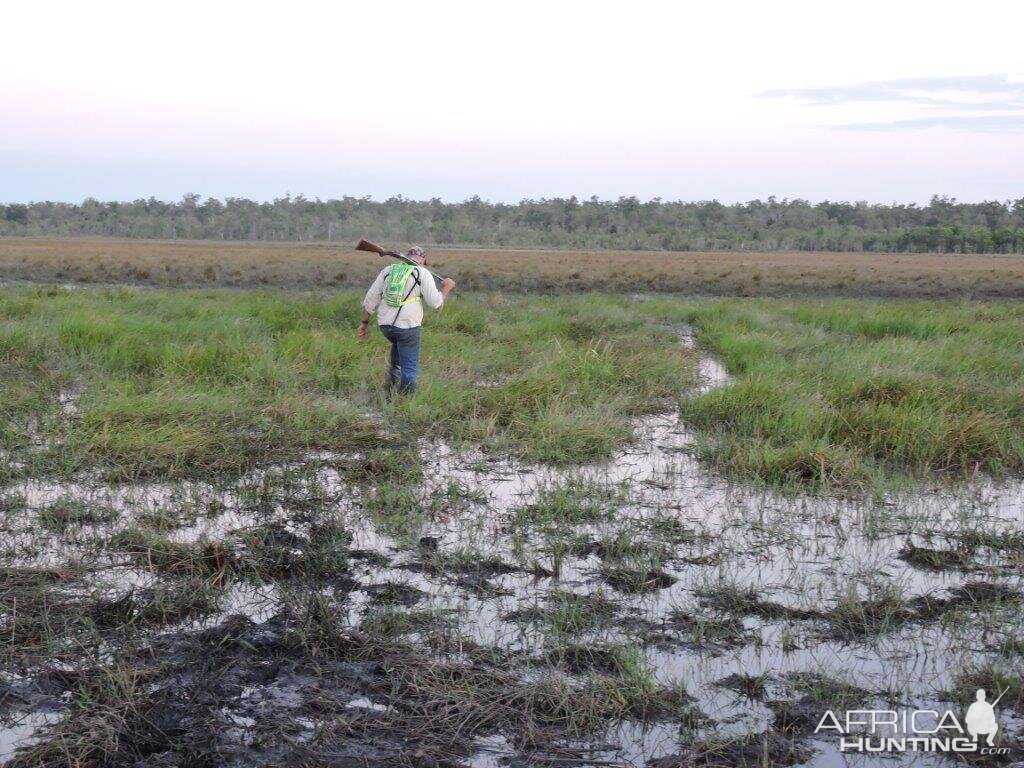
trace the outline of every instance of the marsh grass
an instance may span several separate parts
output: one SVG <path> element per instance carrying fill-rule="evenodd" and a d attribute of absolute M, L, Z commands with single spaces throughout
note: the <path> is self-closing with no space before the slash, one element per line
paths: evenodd
<path fill-rule="evenodd" d="M 485 654 L 456 660 L 426 656 L 395 636 L 414 632 L 437 632 L 440 618 L 442 634 L 451 632 L 447 616 L 433 611 L 402 611 L 392 608 L 374 611 L 370 622 L 354 632 L 343 620 L 344 608 L 324 595 L 294 595 L 294 617 L 290 625 L 291 641 L 284 644 L 303 649 L 317 658 L 350 661 L 371 661 L 384 673 L 376 694 L 393 704 L 397 718 L 394 727 L 419 734 L 508 731 L 517 732 L 519 737 L 541 745 L 556 735 L 580 736 L 591 733 L 606 723 L 624 718 L 678 714 L 689 707 L 690 699 L 681 688 L 659 686 L 640 647 L 616 645 L 601 656 L 610 664 L 597 670 L 567 645 L 553 666 L 542 661 L 539 673 L 525 676 L 510 667 L 507 660 Z M 559 669 L 568 659 L 581 660 L 591 673 L 577 680 Z"/>
<path fill-rule="evenodd" d="M 988 694 L 988 701 L 992 703 L 1001 693 L 1003 697 L 1000 702 L 1001 706 L 1019 710 L 1024 709 L 1024 676 L 1019 666 L 998 662 L 977 665 L 963 669 L 955 679 L 952 689 L 946 693 L 947 700 L 956 701 L 966 697 L 973 701 L 973 693 L 978 689 L 984 689 Z"/>
<path fill-rule="evenodd" d="M 406 610 L 393 606 L 382 606 L 371 611 L 364 617 L 360 626 L 363 631 L 378 637 L 397 637 L 415 633 L 433 640 L 446 639 L 452 634 L 457 625 L 450 611 L 436 609 Z"/>
<path fill-rule="evenodd" d="M 1024 553 L 1024 532 L 996 532 L 977 530 L 961 532 L 957 537 L 963 546 L 972 550 L 977 547 L 982 547 L 997 551 L 1004 551 Z"/>
<path fill-rule="evenodd" d="M 757 635 L 746 628 L 741 617 L 729 616 L 722 618 L 704 616 L 689 610 L 675 609 L 663 621 L 664 628 L 681 634 L 687 643 L 703 648 L 722 648 L 739 647 L 753 641 Z"/>
<path fill-rule="evenodd" d="M 152 668 L 121 664 L 98 668 L 94 674 L 84 676 L 69 691 L 74 715 L 54 725 L 43 743 L 32 746 L 15 756 L 8 764 L 14 768 L 38 768 L 44 766 L 88 766 L 110 764 L 124 758 L 122 752 L 131 752 L 136 739 L 143 744 L 157 742 L 154 733 L 160 733 L 160 728 L 148 719 L 150 707 L 149 690 L 153 675 Z"/>
<path fill-rule="evenodd" d="M 113 521 L 117 516 L 117 511 L 82 499 L 67 497 L 53 502 L 40 509 L 38 515 L 39 524 L 50 531 L 63 532 L 74 527 L 90 524 L 98 524 Z"/>
<path fill-rule="evenodd" d="M 733 673 L 717 681 L 715 685 L 729 689 L 751 700 L 761 700 L 765 698 L 767 693 L 767 688 L 771 675 L 767 673 L 752 674 L 744 673 Z"/>
<path fill-rule="evenodd" d="M 677 578 L 661 570 L 660 563 L 655 559 L 640 558 L 609 564 L 602 564 L 600 572 L 609 585 L 626 594 L 635 594 L 651 592 L 667 588 L 676 582 Z"/>
<path fill-rule="evenodd" d="M 660 513 L 648 519 L 644 523 L 651 536 L 662 542 L 673 545 L 693 543 L 698 539 L 696 532 L 680 521 L 678 517 L 674 517 L 663 513 Z"/>
<path fill-rule="evenodd" d="M 607 297 L 479 300 L 463 297 L 430 320 L 422 391 L 414 397 L 389 401 L 376 390 L 384 346 L 357 344 L 342 319 L 354 310 L 356 298 L 202 292 L 22 291 L 0 297 L 0 335 L 9 334 L 14 398 L 1 407 L 12 451 L 34 475 L 92 469 L 115 478 L 204 476 L 203 491 L 130 512 L 132 522 L 96 531 L 97 552 L 72 569 L 0 568 L 0 661 L 76 662 L 68 717 L 18 758 L 21 765 L 140 765 L 157 752 L 180 764 L 206 764 L 178 748 L 235 749 L 231 721 L 208 716 L 242 704 L 240 691 L 265 686 L 284 710 L 290 684 L 301 685 L 302 718 L 317 712 L 316 741 L 290 742 L 305 755 L 281 763 L 366 757 L 340 748 L 388 745 L 380 764 L 450 764 L 473 753 L 476 736 L 500 733 L 538 765 L 543 747 L 626 720 L 665 718 L 685 726 L 695 713 L 682 687 L 663 685 L 647 654 L 673 644 L 711 655 L 761 656 L 762 623 L 781 622 L 783 652 L 824 639 L 864 646 L 890 631 L 941 621 L 949 629 L 982 617 L 1007 638 L 992 669 L 973 670 L 987 681 L 1013 685 L 1021 651 L 1000 615 L 1016 616 L 1023 598 L 1016 585 L 977 581 L 912 598 L 892 586 L 840 589 L 821 606 L 791 607 L 767 598 L 794 585 L 752 588 L 722 567 L 692 578 L 709 560 L 682 555 L 711 540 L 714 527 L 673 506 L 642 508 L 626 487 L 590 482 L 572 471 L 539 489 L 535 499 L 495 522 L 485 484 L 435 476 L 431 445 L 468 443 L 479 462 L 500 453 L 561 463 L 603 457 L 631 438 L 634 416 L 681 402 L 705 437 L 705 461 L 754 423 L 755 437 L 827 474 L 758 475 L 763 482 L 823 489 L 915 477 L 913 467 L 891 456 L 877 460 L 852 438 L 837 447 L 854 460 L 840 477 L 825 453 L 808 461 L 798 440 L 829 422 L 788 417 L 812 430 L 773 432 L 770 418 L 729 411 L 752 406 L 710 393 L 690 400 L 693 355 L 679 349 L 677 336 L 650 330 L 689 320 L 702 328 L 711 347 L 720 310 L 723 335 L 749 345 L 728 360 L 740 390 L 776 354 L 818 357 L 817 379 L 779 385 L 794 410 L 827 402 L 840 344 L 860 348 L 892 339 L 884 324 L 860 339 L 843 330 L 805 330 L 799 303 L 777 302 L 720 308 L 690 300 L 627 302 Z M 740 674 L 730 687 L 766 702 L 775 720 L 767 732 L 744 737 L 707 732 L 688 738 L 672 765 L 779 765 L 807 757 L 803 746 L 781 735 L 811 730 L 824 705 L 854 705 L 864 694 L 824 677 L 786 678 L 787 701 L 770 701 L 775 688 L 763 674 Z M 946 552 L 989 549 L 1016 555 L 1022 548 L 1016 532 L 979 531 L 938 533 L 950 550 L 907 549 L 906 558 L 927 568 L 956 565 Z M 73 499 L 40 509 L 40 521 L 71 540 L 76 526 L 104 522 L 103 511 Z M 742 518 L 753 539 L 784 546 L 802 534 L 761 518 Z M 678 580 L 701 604 L 659 615 L 657 594 Z M 100 645 L 129 653 L 130 664 L 103 658 L 105 680 L 90 672 L 80 649 Z M 258 623 L 235 613 L 251 588 L 277 612 Z M 493 646 L 470 631 L 492 608 L 507 623 Z M 112 586 L 84 568 L 129 569 L 147 587 Z M 350 549 L 367 521 L 388 539 L 373 550 Z M 899 387 L 872 385 L 872 402 L 889 408 Z M 5 516 L 40 507 L 11 492 Z M 345 707 L 355 694 L 382 706 L 358 714 Z M 197 540 L 174 529 L 211 517 Z M 291 714 L 273 708 L 274 728 L 297 728 Z M 937 323 L 918 334 L 928 344 L 952 329 Z M 471 522 L 474 517 L 496 523 L 494 538 L 485 538 Z M 289 678 L 295 670 L 314 672 L 323 689 Z M 950 370 L 947 380 L 981 385 L 968 370 Z M 888 364 L 911 365 L 898 345 L 886 351 Z M 725 558 L 744 553 L 735 542 L 716 543 Z M 255 729 L 261 748 L 273 740 L 262 719 Z M 705 406 L 725 418 L 721 424 L 700 421 Z M 433 587 L 462 597 L 455 611 Z M 452 522 L 465 523 L 468 536 L 449 537 Z M 334 404 L 325 411 L 295 409 L 306 402 Z M 789 338 L 813 339 L 807 348 L 785 348 Z M 418 574 L 407 583 L 395 581 L 393 569 Z M 104 448 L 120 442 L 134 450 L 115 455 Z M 145 424 L 124 437 L 118 424 Z M 779 382 L 763 377 L 758 384 L 767 393 Z M 182 436 L 200 424 L 207 431 L 193 439 Z M 977 322 L 1003 322 L 1005 309 Z"/>
<path fill-rule="evenodd" d="M 0 575 L 0 664 L 15 661 L 20 664 L 51 663 L 61 660 L 73 665 L 81 659 L 82 649 L 102 644 L 124 642 L 143 628 L 171 625 L 212 613 L 217 609 L 223 594 L 215 585 L 202 578 L 190 577 L 145 588 L 116 590 L 106 586 L 93 588 L 88 592 L 82 588 L 83 573 L 38 569 L 5 569 Z"/>
<path fill-rule="evenodd" d="M 570 477 L 560 482 L 541 486 L 534 501 L 515 510 L 509 524 L 514 529 L 529 526 L 557 526 L 599 522 L 611 519 L 620 506 L 626 504 L 626 495 L 623 487 L 606 485 L 584 477 Z"/>
<path fill-rule="evenodd" d="M 811 758 L 813 751 L 799 741 L 769 730 L 762 733 L 751 733 L 738 736 L 718 733 L 712 733 L 694 742 L 684 754 L 655 759 L 648 762 L 649 768 L 676 768 L 680 766 L 692 766 L 696 768 L 764 768 L 803 764 Z"/>
<path fill-rule="evenodd" d="M 5 518 L 13 513 L 26 509 L 27 505 L 27 500 L 24 494 L 16 493 L 7 493 L 0 496 L 0 515 L 4 516 Z"/>
<path fill-rule="evenodd" d="M 862 598 L 855 588 L 851 588 L 839 596 L 829 615 L 833 631 L 836 636 L 846 639 L 880 635 L 893 630 L 913 618 L 915 614 L 909 609 L 900 590 L 892 585 L 885 585 L 871 590 L 867 598 Z"/>
<path fill-rule="evenodd" d="M 199 518 L 198 510 L 194 508 L 183 508 L 176 506 L 159 506 L 148 510 L 144 510 L 136 515 L 137 522 L 143 526 L 159 533 L 167 533 L 184 526 L 194 524 Z"/>
<path fill-rule="evenodd" d="M 669 558 L 671 551 L 671 546 L 659 541 L 651 541 L 638 537 L 634 531 L 628 527 L 612 532 L 606 533 L 596 539 L 589 536 L 567 536 L 566 544 L 570 552 L 579 557 L 594 555 L 604 561 L 613 561 L 646 560 L 652 563 L 660 563 Z"/>
<path fill-rule="evenodd" d="M 538 623 L 543 625 L 546 633 L 556 643 L 577 637 L 580 633 L 611 625 L 618 611 L 618 605 L 614 600 L 599 592 L 583 595 L 563 590 L 556 590 L 551 593 L 543 606 L 523 608 L 506 615 L 503 620 L 524 624 Z"/>
<path fill-rule="evenodd" d="M 219 582 L 227 578 L 231 571 L 231 554 L 220 541 L 204 541 L 191 544 L 175 542 L 165 535 L 155 532 L 136 529 L 117 532 L 108 541 L 108 547 L 115 552 L 122 553 L 139 567 L 170 575 L 213 579 Z"/>
<path fill-rule="evenodd" d="M 217 610 L 224 595 L 223 591 L 205 579 L 193 577 L 158 585 L 153 588 L 130 590 L 123 595 L 103 596 L 96 598 L 90 609 L 92 619 L 99 627 L 112 628 L 174 625 L 186 620 L 212 614 Z"/>
<path fill-rule="evenodd" d="M 379 531 L 405 544 L 409 544 L 415 541 L 427 520 L 422 491 L 416 486 L 386 482 L 381 484 L 363 497 L 363 507 Z"/>
<path fill-rule="evenodd" d="M 644 671 L 642 650 L 635 646 L 615 645 L 577 644 L 571 642 L 561 645 L 557 645 L 548 652 L 546 659 L 572 673 L 579 674 L 596 670 L 608 674 L 625 676 L 642 676 Z"/>
<path fill-rule="evenodd" d="M 40 572 L 6 573 L 1 589 L 3 611 L 0 617 L 0 661 L 6 662 L 13 658 L 39 657 L 45 658 L 59 654 L 70 641 L 90 632 L 91 628 L 88 612 L 81 600 L 77 600 L 55 584 L 59 579 Z"/>
<path fill-rule="evenodd" d="M 767 620 L 802 620 L 820 618 L 820 613 L 812 609 L 797 608 L 780 604 L 776 602 L 763 599 L 757 588 L 744 586 L 726 580 L 722 580 L 697 589 L 696 594 L 702 604 L 723 614 L 735 616 L 755 616 Z"/>
<path fill-rule="evenodd" d="M 787 686 L 808 699 L 822 709 L 832 709 L 836 712 L 865 706 L 872 698 L 872 693 L 865 689 L 850 682 L 832 677 L 822 672 L 810 671 L 788 673 L 784 678 Z"/>
<path fill-rule="evenodd" d="M 106 289 L 8 288 L 0 295 L 0 433 L 30 474 L 65 474 L 97 468 L 112 480 L 227 476 L 270 462 L 284 462 L 319 450 L 352 455 L 349 468 L 371 480 L 382 476 L 405 477 L 417 471 L 415 462 L 402 459 L 421 436 L 473 442 L 535 460 L 566 463 L 606 456 L 632 436 L 632 416 L 664 408 L 685 391 L 694 377 L 692 354 L 680 349 L 668 332 L 649 330 L 624 300 L 593 296 L 559 300 L 498 297 L 485 301 L 461 296 L 430 319 L 424 343 L 424 377 L 415 398 L 386 400 L 380 390 L 387 344 L 378 336 L 363 344 L 354 335 L 360 296 L 262 292 Z M 61 402 L 61 392 L 75 392 L 73 410 Z M 6 472 L 16 471 L 5 457 Z"/>
<path fill-rule="evenodd" d="M 898 557 L 914 567 L 924 570 L 937 570 L 957 569 L 966 570 L 975 566 L 970 551 L 942 549 L 936 549 L 917 546 L 909 542 L 899 553 Z"/>
<path fill-rule="evenodd" d="M 422 388 L 415 397 L 388 401 L 379 391 L 387 345 L 379 338 L 360 344 L 352 331 L 359 295 L 177 290 L 7 288 L 0 297 L 0 429 L 9 452 L 1 472 L 39 475 L 98 468 L 114 479 L 227 475 L 321 450 L 350 456 L 345 469 L 372 482 L 385 476 L 403 480 L 419 471 L 411 449 L 420 437 L 441 438 L 542 462 L 569 464 L 608 456 L 633 436 L 632 418 L 682 402 L 683 416 L 700 431 L 700 456 L 722 472 L 778 487 L 876 491 L 940 475 L 960 479 L 982 470 L 998 475 L 1024 470 L 1024 310 L 1013 304 L 852 300 L 652 300 L 636 303 L 601 295 L 562 297 L 460 296 L 427 320 Z M 723 359 L 736 380 L 697 398 L 684 397 L 695 380 L 694 353 L 680 347 L 671 326 L 684 321 L 696 326 L 700 341 Z"/>
<path fill-rule="evenodd" d="M 880 490 L 941 476 L 962 480 L 980 471 L 1000 475 L 1024 471 L 1024 308 L 1020 304 L 971 302 L 913 302 L 837 300 L 729 300 L 672 305 L 662 299 L 644 304 L 643 311 L 659 318 L 680 317 L 699 328 L 699 340 L 722 358 L 735 379 L 734 383 L 683 403 L 683 416 L 702 432 L 701 456 L 717 469 L 736 477 L 785 488 Z"/>

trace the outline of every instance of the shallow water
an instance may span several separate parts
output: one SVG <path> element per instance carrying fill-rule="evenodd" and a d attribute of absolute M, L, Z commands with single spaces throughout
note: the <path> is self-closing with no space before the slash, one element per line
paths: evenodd
<path fill-rule="evenodd" d="M 423 442 L 424 477 L 435 478 L 425 497 L 450 499 L 449 508 L 434 510 L 411 536 L 397 538 L 361 511 L 361 494 L 332 463 L 348 458 L 321 454 L 311 458 L 312 472 L 301 463 L 255 472 L 224 488 L 202 483 L 156 483 L 131 486 L 31 481 L 7 487 L 4 497 L 23 496 L 30 515 L 9 513 L 0 522 L 0 555 L 8 566 L 65 566 L 72 563 L 93 571 L 87 589 L 115 594 L 160 580 L 97 542 L 168 515 L 174 517 L 168 536 L 177 543 L 230 539 L 234 530 L 276 523 L 300 535 L 307 526 L 293 499 L 315 496 L 323 510 L 339 517 L 352 536 L 351 576 L 358 583 L 348 598 L 348 622 L 356 627 L 375 608 L 374 589 L 390 582 L 423 591 L 414 608 L 453 611 L 466 641 L 539 657 L 552 645 L 544 626 L 510 620 L 512 612 L 541 608 L 553 594 L 601 595 L 615 602 L 616 618 L 610 625 L 579 633 L 576 643 L 640 642 L 658 683 L 683 686 L 710 720 L 687 735 L 674 723 L 620 723 L 605 736 L 616 747 L 591 755 L 613 765 L 635 766 L 683 750 L 695 736 L 762 732 L 771 721 L 770 709 L 715 683 L 734 673 L 769 675 L 768 699 L 792 698 L 782 679 L 791 672 L 818 672 L 872 691 L 875 706 L 890 700 L 919 708 L 958 708 L 941 698 L 955 674 L 971 662 L 993 659 L 999 639 L 1021 633 L 1024 620 L 1018 607 L 998 616 L 983 607 L 964 622 L 909 622 L 878 637 L 839 641 L 816 619 L 742 617 L 745 640 L 725 645 L 689 641 L 685 632 L 667 629 L 658 643 L 649 636 L 676 614 L 718 620 L 726 615 L 705 604 L 700 595 L 723 586 L 755 589 L 761 598 L 792 609 L 820 612 L 852 592 L 861 597 L 885 587 L 905 597 L 941 595 L 971 579 L 1022 587 L 1021 565 L 998 551 L 979 550 L 971 570 L 921 570 L 898 558 L 907 543 L 945 548 L 963 532 L 1001 533 L 1024 530 L 1024 484 L 1018 481 L 920 489 L 877 501 L 785 495 L 737 486 L 705 470 L 695 458 L 695 437 L 674 413 L 638 419 L 634 442 L 608 461 L 566 470 L 501 459 L 435 442 Z M 557 575 L 541 575 L 536 566 L 553 566 L 552 543 L 571 535 L 592 542 L 627 531 L 631 541 L 661 546 L 666 542 L 654 527 L 669 521 L 686 534 L 658 559 L 673 584 L 641 594 L 624 593 L 608 582 L 599 555 L 563 555 Z M 511 514 L 549 488 L 568 482 L 614 488 L 623 498 L 613 519 L 544 531 L 510 527 Z M 275 585 L 233 584 L 218 615 L 157 631 L 176 632 L 240 612 L 261 623 L 279 611 L 280 593 Z M 435 541 L 440 554 L 470 551 L 477 558 L 492 557 L 519 570 L 468 583 L 452 572 L 424 569 L 429 557 L 415 541 L 424 535 Z M 67 498 L 117 510 L 113 521 L 81 525 L 61 534 L 40 528 L 38 514 L 44 507 Z M 53 717 L 21 713 L 15 725 L 0 724 L 0 743 L 8 752 Z M 871 765 L 871 758 L 839 754 L 835 744 L 821 739 L 808 766 Z M 483 738 L 470 764 L 484 768 L 516 753 L 503 737 Z M 728 384 L 728 373 L 713 357 L 701 356 L 699 393 Z M 296 473 L 284 495 L 259 496 L 273 473 Z M 945 760 L 912 754 L 885 762 L 890 765 L 927 765 Z M 1020 736 L 1020 721 L 1005 720 L 1005 733 Z M 693 347 L 693 338 L 685 333 L 681 343 Z"/>
<path fill-rule="evenodd" d="M 8 723 L 0 723 L 0 761 L 7 761 L 18 748 L 30 745 L 36 740 L 35 735 L 38 730 L 47 724 L 57 722 L 62 718 L 62 713 L 47 713 L 33 712 L 19 715 Z"/>

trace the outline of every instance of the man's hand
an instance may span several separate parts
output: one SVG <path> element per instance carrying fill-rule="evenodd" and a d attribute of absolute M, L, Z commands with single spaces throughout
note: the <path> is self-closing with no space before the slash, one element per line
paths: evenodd
<path fill-rule="evenodd" d="M 456 284 L 454 280 L 450 278 L 446 278 L 442 281 L 440 289 L 443 295 L 446 296 L 454 289 Z"/>
<path fill-rule="evenodd" d="M 358 332 L 358 338 L 364 340 L 368 337 L 368 322 L 364 321 L 359 324 L 357 334 Z"/>

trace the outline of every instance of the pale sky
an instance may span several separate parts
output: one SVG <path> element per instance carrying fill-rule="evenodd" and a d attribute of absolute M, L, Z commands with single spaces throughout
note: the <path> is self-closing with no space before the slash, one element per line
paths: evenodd
<path fill-rule="evenodd" d="M 347 195 L 461 200 L 474 194 L 497 202 L 567 195 L 737 201 L 764 197 L 923 202 L 935 192 L 969 200 L 1024 198 L 1024 1 L 716 2 L 402 2 L 78 2 L 11 3 L 3 10 L 0 52 L 0 201 L 177 198 L 186 193 L 271 199 L 287 192 L 325 199 Z"/>

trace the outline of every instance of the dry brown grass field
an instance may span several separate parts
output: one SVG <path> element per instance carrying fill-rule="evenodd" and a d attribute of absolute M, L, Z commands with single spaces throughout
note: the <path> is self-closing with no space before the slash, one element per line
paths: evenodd
<path fill-rule="evenodd" d="M 440 272 L 455 277 L 462 289 L 557 293 L 575 290 L 649 291 L 712 295 L 842 295 L 846 296 L 1024 298 L 1024 255 L 901 254 L 802 252 L 766 253 L 740 252 L 546 251 L 436 248 L 430 250 L 430 263 Z M 69 283 L 119 283 L 160 286 L 212 286 L 310 288 L 364 286 L 383 262 L 343 244 L 308 244 L 100 239 L 9 239 L 0 239 L 0 280 Z"/>

